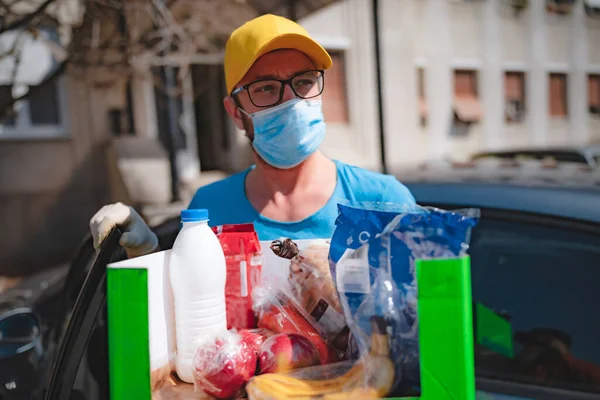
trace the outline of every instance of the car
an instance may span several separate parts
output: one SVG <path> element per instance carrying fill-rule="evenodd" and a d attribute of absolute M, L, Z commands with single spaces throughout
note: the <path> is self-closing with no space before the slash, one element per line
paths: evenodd
<path fill-rule="evenodd" d="M 451 210 L 478 207 L 481 211 L 481 221 L 473 231 L 469 251 L 472 261 L 473 302 L 484 305 L 509 322 L 513 333 L 508 339 L 508 352 L 499 352 L 478 343 L 475 349 L 477 399 L 600 399 L 600 383 L 597 379 L 600 366 L 600 321 L 594 308 L 600 299 L 597 288 L 600 276 L 600 189 L 584 171 L 573 170 L 562 178 L 566 181 L 537 179 L 531 172 L 513 168 L 494 175 L 489 174 L 489 168 L 472 166 L 396 170 L 395 175 L 412 191 L 419 204 Z M 109 385 L 105 299 L 106 266 L 109 262 L 124 259 L 125 254 L 118 244 L 120 233 L 118 229 L 112 232 L 98 253 L 94 251 L 90 237 L 86 240 L 78 256 L 71 265 L 63 286 L 64 308 L 51 336 L 60 350 L 48 356 L 54 364 L 52 370 L 40 375 L 40 391 L 46 400 L 79 399 L 104 399 L 109 397 Z M 171 248 L 179 228 L 178 217 L 154 227 L 163 249 Z M 583 175 L 572 183 L 574 171 Z M 12 397 L 8 389 L 5 399 L 26 397 Z"/>
<path fill-rule="evenodd" d="M 17 286 L 5 290 L 0 297 L 0 399 L 21 398 L 40 398 L 43 388 L 42 379 L 51 369 L 55 353 L 60 343 L 56 334 L 59 330 L 57 324 L 65 319 L 64 311 L 68 301 L 64 285 L 67 279 L 68 269 L 61 267 L 43 271 L 23 281 Z"/>
<path fill-rule="evenodd" d="M 498 151 L 476 153 L 470 158 L 473 160 L 480 160 L 486 158 L 512 159 L 513 160 L 525 158 L 539 160 L 553 160 L 557 162 L 574 162 L 583 164 L 592 168 L 596 168 L 600 167 L 600 145 L 589 145 L 578 147 L 572 146 L 544 148 L 527 148 Z"/>

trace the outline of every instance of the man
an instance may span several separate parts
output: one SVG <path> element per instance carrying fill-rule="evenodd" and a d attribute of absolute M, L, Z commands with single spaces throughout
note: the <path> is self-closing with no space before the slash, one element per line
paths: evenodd
<path fill-rule="evenodd" d="M 332 237 L 337 215 L 337 202 L 344 201 L 410 203 L 416 202 L 408 189 L 392 177 L 372 172 L 329 159 L 319 149 L 325 134 L 325 125 L 321 108 L 321 95 L 324 88 L 325 72 L 333 63 L 328 53 L 298 24 L 282 17 L 271 15 L 264 15 L 246 23 L 231 34 L 226 46 L 224 65 L 228 95 L 224 100 L 225 109 L 239 129 L 244 129 L 253 149 L 255 165 L 245 171 L 199 189 L 188 207 L 209 209 L 210 226 L 253 222 L 261 240 L 273 240 L 282 237 L 290 237 L 295 239 Z M 156 237 L 133 209 L 120 203 L 103 207 L 90 221 L 91 230 L 97 247 L 115 225 L 121 226 L 124 230 L 121 243 L 132 257 L 155 251 L 158 242 Z"/>

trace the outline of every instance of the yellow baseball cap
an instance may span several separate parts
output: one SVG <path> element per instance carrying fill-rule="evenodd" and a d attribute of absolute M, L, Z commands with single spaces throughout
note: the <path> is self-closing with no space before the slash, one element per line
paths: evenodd
<path fill-rule="evenodd" d="M 229 38 L 226 45 L 224 60 L 225 78 L 228 93 L 231 93 L 236 86 L 259 57 L 268 52 L 279 49 L 296 49 L 306 54 L 315 64 L 318 69 L 327 69 L 331 67 L 332 61 L 330 56 L 324 48 L 311 38 L 307 31 L 298 24 L 286 18 L 270 14 L 266 14 L 249 21 L 234 31 Z"/>

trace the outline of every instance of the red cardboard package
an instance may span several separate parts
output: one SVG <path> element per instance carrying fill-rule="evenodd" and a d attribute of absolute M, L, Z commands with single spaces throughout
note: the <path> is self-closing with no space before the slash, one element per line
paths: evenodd
<path fill-rule="evenodd" d="M 227 269 L 226 296 L 227 329 L 249 329 L 256 327 L 256 318 L 252 308 L 252 291 L 260 282 L 262 266 L 262 252 L 260 243 L 253 224 L 232 224 L 212 227 L 221 244 L 226 260 Z"/>

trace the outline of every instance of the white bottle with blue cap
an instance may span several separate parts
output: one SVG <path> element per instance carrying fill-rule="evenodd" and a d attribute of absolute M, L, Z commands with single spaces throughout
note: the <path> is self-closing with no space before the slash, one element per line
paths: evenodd
<path fill-rule="evenodd" d="M 193 209 L 181 211 L 182 228 L 177 237 L 171 252 L 170 263 L 170 276 L 174 297 L 176 342 L 177 346 L 176 361 L 176 373 L 182 381 L 190 383 L 194 383 L 192 363 L 199 339 L 208 336 L 216 336 L 227 331 L 225 294 L 226 276 L 226 264 L 224 254 L 218 239 L 208 224 L 208 209 Z"/>

